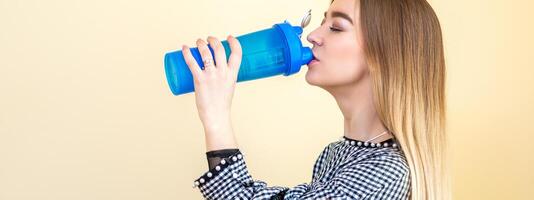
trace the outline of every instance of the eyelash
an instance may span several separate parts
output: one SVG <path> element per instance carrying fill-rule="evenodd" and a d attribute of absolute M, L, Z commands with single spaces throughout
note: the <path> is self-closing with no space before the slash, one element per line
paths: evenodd
<path fill-rule="evenodd" d="M 330 27 L 330 30 L 334 32 L 339 32 L 342 30 L 338 29 L 335 28 L 331 27 Z"/>
<path fill-rule="evenodd" d="M 341 30 L 336 28 L 330 27 L 328 28 L 333 32 L 341 32 Z M 321 25 L 323 25 L 325 21 L 323 18 L 323 22 L 322 20 Z"/>

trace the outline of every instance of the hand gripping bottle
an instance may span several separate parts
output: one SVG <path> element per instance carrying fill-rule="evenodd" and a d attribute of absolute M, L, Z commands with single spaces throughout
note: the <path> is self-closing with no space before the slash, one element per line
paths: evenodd
<path fill-rule="evenodd" d="M 242 59 L 238 75 L 237 82 L 241 82 L 246 81 L 269 77 L 282 74 L 288 76 L 300 71 L 301 66 L 310 62 L 313 58 L 310 47 L 303 47 L 300 39 L 304 27 L 309 23 L 311 15 L 311 9 L 304 18 L 300 26 L 293 26 L 286 21 L 274 25 L 270 28 L 250 33 L 236 37 L 240 42 L 242 49 Z M 188 67 L 180 50 L 166 53 L 164 60 L 165 70 L 167 81 L 173 94 L 178 95 L 188 93 L 194 91 L 193 77 Z M 191 48 L 191 52 L 200 67 L 204 67 L 198 48 Z M 225 40 L 221 42 L 225 49 L 227 61 L 231 52 L 228 42 Z M 213 49 L 208 45 L 213 57 L 214 54 Z"/>

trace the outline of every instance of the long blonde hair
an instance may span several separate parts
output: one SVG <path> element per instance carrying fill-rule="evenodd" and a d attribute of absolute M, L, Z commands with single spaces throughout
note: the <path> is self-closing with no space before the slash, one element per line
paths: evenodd
<path fill-rule="evenodd" d="M 412 200 L 441 199 L 450 199 L 450 185 L 447 148 L 446 125 L 445 79 L 446 74 L 442 34 L 439 21 L 434 11 L 426 0 L 360 0 L 360 19 L 366 57 L 372 81 L 374 103 L 379 117 L 386 127 L 393 133 L 406 157 L 410 170 L 410 195 Z"/>

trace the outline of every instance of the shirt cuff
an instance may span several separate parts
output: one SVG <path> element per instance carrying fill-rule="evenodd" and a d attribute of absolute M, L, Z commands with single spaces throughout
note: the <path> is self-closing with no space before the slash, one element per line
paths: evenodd
<path fill-rule="evenodd" d="M 221 159 L 220 163 L 215 166 L 214 168 L 209 170 L 194 181 L 194 187 L 198 187 L 206 199 L 224 199 L 232 197 L 240 194 L 245 187 L 255 186 L 246 166 L 242 153 L 239 151 L 229 156 Z"/>
<path fill-rule="evenodd" d="M 210 170 L 214 168 L 216 165 L 220 163 L 223 158 L 227 158 L 235 154 L 239 153 L 239 149 L 220 149 L 222 150 L 218 150 L 210 151 L 206 152 L 206 157 L 208 165 L 208 169 Z"/>

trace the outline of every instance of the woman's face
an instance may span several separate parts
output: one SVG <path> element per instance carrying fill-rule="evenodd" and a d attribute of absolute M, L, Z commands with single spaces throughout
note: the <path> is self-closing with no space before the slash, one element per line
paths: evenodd
<path fill-rule="evenodd" d="M 314 56 L 317 61 L 313 61 L 308 64 L 308 70 L 306 74 L 306 80 L 309 84 L 318 86 L 328 90 L 336 88 L 340 86 L 355 85 L 364 77 L 368 74 L 367 66 L 363 50 L 359 16 L 359 0 L 335 0 L 330 6 L 323 21 L 320 26 L 313 31 L 307 36 L 307 40 L 313 44 L 313 52 Z"/>

